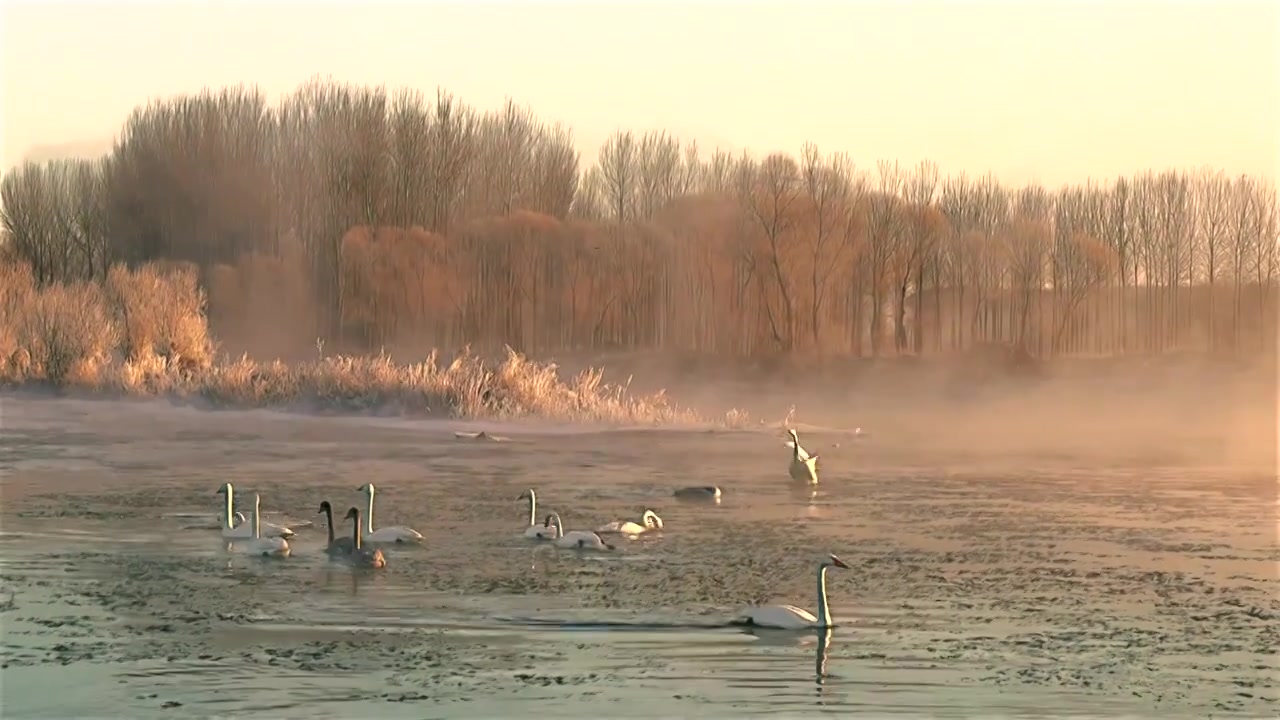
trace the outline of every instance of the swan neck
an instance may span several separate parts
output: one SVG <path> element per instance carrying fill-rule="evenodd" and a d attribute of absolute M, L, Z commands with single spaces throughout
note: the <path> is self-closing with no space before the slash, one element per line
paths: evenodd
<path fill-rule="evenodd" d="M 260 496 L 255 495 L 254 513 L 253 520 L 253 528 L 254 538 L 261 538 L 260 517 Z"/>
<path fill-rule="evenodd" d="M 819 566 L 817 577 L 818 603 L 818 619 L 821 627 L 828 628 L 832 625 L 828 602 L 827 594 L 826 577 L 828 566 L 824 563 Z"/>
<path fill-rule="evenodd" d="M 234 518 L 233 511 L 234 507 L 233 498 L 233 491 L 231 485 L 227 484 L 225 487 L 225 510 L 224 525 L 225 529 L 232 529 L 234 526 Z"/>
<path fill-rule="evenodd" d="M 353 550 L 361 550 L 361 519 L 358 509 L 353 520 Z"/>
<path fill-rule="evenodd" d="M 371 534 L 373 533 L 374 496 L 375 490 L 374 485 L 370 484 L 367 487 L 367 507 L 365 515 L 365 531 Z"/>
<path fill-rule="evenodd" d="M 538 524 L 537 520 L 536 505 L 536 497 L 534 492 L 531 488 L 529 491 L 529 514 L 530 518 L 529 523 L 532 526 Z"/>
<path fill-rule="evenodd" d="M 333 522 L 333 516 L 331 507 L 325 506 L 323 510 L 326 517 L 327 530 L 328 536 L 328 542 L 331 546 L 335 540 L 335 536 Z"/>

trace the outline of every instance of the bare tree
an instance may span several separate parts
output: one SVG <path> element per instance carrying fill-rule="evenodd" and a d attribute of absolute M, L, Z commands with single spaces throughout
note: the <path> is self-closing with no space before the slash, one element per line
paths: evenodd
<path fill-rule="evenodd" d="M 683 182 L 683 169 L 679 142 L 664 132 L 650 132 L 642 136 L 639 143 L 636 166 L 637 173 L 636 219 L 647 220 L 653 217 L 658 210 L 666 206 L 676 195 Z"/>
<path fill-rule="evenodd" d="M 1207 292 L 1207 315 L 1206 322 L 1208 347 L 1212 350 L 1217 347 L 1217 311 L 1216 307 L 1217 283 L 1220 273 L 1229 218 L 1230 182 L 1221 171 L 1205 171 L 1198 176 L 1195 183 L 1195 195 L 1198 243 L 1202 251 Z"/>
<path fill-rule="evenodd" d="M 917 302 L 913 336 L 914 351 L 920 352 L 923 338 L 922 320 L 924 276 L 926 267 L 931 260 L 941 232 L 941 216 L 934 208 L 939 182 L 938 167 L 930 161 L 923 161 L 905 177 L 903 184 L 906 218 L 899 259 L 896 265 L 898 269 L 895 328 L 895 350 L 900 354 L 908 349 L 906 314 L 908 290 L 913 287 Z"/>
<path fill-rule="evenodd" d="M 597 165 L 602 190 L 614 222 L 620 225 L 624 224 L 636 216 L 636 200 L 639 190 L 639 148 L 634 136 L 630 131 L 625 132 L 619 131 L 609 138 L 600 151 Z"/>
<path fill-rule="evenodd" d="M 764 303 L 774 340 L 785 350 L 792 349 L 796 340 L 795 307 L 795 294 L 791 279 L 792 234 L 798 222 L 796 203 L 803 190 L 799 168 L 794 159 L 782 154 L 772 154 L 760 163 L 754 181 L 742 186 L 741 199 L 746 210 L 764 239 L 768 274 L 779 297 L 779 311 L 776 316 L 765 292 L 765 275 L 758 275 Z"/>
<path fill-rule="evenodd" d="M 847 251 L 851 248 L 854 237 L 849 224 L 856 222 L 852 205 L 862 197 L 855 197 L 852 180 L 853 167 L 847 155 L 836 154 L 824 160 L 815 145 L 807 143 L 802 149 L 801 172 L 806 194 L 812 208 L 812 232 L 810 266 L 810 327 L 814 345 L 821 348 L 820 329 L 829 283 L 834 272 L 845 264 Z"/>
<path fill-rule="evenodd" d="M 899 257 L 900 245 L 906 224 L 906 216 L 899 195 L 903 182 L 902 172 L 897 163 L 881 160 L 878 164 L 878 178 L 875 191 L 869 194 L 867 202 L 868 277 L 871 293 L 871 323 L 870 330 L 873 355 L 880 356 L 883 337 L 883 317 L 886 294 L 894 267 Z"/>

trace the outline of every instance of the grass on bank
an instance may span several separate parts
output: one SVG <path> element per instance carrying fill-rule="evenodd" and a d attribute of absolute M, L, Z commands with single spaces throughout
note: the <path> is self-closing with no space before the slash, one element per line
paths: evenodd
<path fill-rule="evenodd" d="M 246 357 L 219 361 L 205 315 L 205 297 L 192 268 L 157 263 L 130 270 L 120 266 L 111 269 L 104 283 L 37 286 L 28 265 L 0 263 L 0 384 L 10 387 L 41 386 L 113 396 L 155 396 L 185 398 L 222 407 L 300 407 L 357 411 L 392 408 L 408 413 L 473 418 L 543 418 L 552 420 L 636 424 L 699 423 L 696 414 L 673 404 L 665 394 L 633 395 L 626 387 L 604 384 L 602 371 L 590 368 L 567 380 L 560 378 L 556 365 L 534 362 L 509 348 L 503 361 L 491 364 L 467 350 L 443 365 L 434 352 L 421 363 L 397 364 L 387 357 L 327 357 L 303 363 L 257 362 Z M 723 420 L 730 425 L 747 424 L 746 414 L 732 410 Z"/>

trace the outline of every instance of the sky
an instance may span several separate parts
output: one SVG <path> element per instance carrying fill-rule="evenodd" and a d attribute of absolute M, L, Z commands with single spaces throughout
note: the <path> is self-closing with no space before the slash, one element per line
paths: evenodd
<path fill-rule="evenodd" d="M 666 130 L 703 148 L 796 153 L 809 140 L 825 152 L 845 151 L 864 169 L 885 158 L 909 165 L 932 159 L 943 173 L 993 173 L 1006 182 L 1056 185 L 1156 169 L 1211 167 L 1275 179 L 1280 153 L 1280 0 L 1143 1 L 799 0 L 780 2 L 689 0 L 398 2 L 86 2 L 2 0 L 2 69 L 3 169 L 25 160 L 106 151 L 131 109 L 149 100 L 241 83 L 258 86 L 274 100 L 316 75 L 362 84 L 417 87 L 430 96 L 440 87 L 481 110 L 499 107 L 508 96 L 543 119 L 572 126 L 587 165 L 607 136 L 619 129 Z"/>

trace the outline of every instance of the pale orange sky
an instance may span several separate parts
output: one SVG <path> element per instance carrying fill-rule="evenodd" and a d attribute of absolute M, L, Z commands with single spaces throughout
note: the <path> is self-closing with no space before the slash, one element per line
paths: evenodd
<path fill-rule="evenodd" d="M 993 172 L 1010 183 L 1036 180 L 1051 185 L 1154 168 L 1212 166 L 1275 178 L 1280 153 L 1280 2 L 1274 0 L 1191 2 L 1080 1 L 712 2 L 705 0 L 630 2 L 402 2 L 391 4 L 316 2 L 29 3 L 3 2 L 3 168 L 10 168 L 28 155 L 106 148 L 133 107 L 149 99 L 237 83 L 257 84 L 274 99 L 316 74 L 359 83 L 449 90 L 479 109 L 493 109 L 508 95 L 546 120 L 562 120 L 574 128 L 588 165 L 602 140 L 616 128 L 665 129 L 705 147 L 796 152 L 807 139 L 826 151 L 845 150 L 864 168 L 883 157 L 911 164 L 928 157 L 945 172 Z"/>

